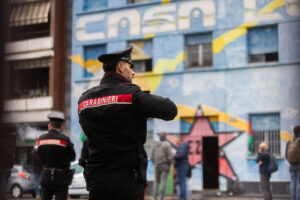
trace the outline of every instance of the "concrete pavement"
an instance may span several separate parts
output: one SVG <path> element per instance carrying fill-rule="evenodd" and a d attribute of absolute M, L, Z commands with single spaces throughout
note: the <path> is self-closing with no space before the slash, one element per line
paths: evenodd
<path fill-rule="evenodd" d="M 232 196 L 227 195 L 223 194 L 217 195 L 204 195 L 200 193 L 196 193 L 198 194 L 191 194 L 191 197 L 187 200 L 223 200 L 221 199 L 230 200 L 264 200 L 263 196 L 260 194 L 247 194 Z M 273 195 L 273 200 L 289 200 L 290 198 L 290 196 L 288 195 L 284 195 L 277 194 Z M 25 194 L 21 199 L 12 198 L 9 196 L 5 196 L 10 200 L 36 200 L 30 195 Z M 87 195 L 83 195 L 79 197 L 81 198 L 69 198 L 69 200 L 87 200 L 88 198 L 88 196 Z M 177 196 L 175 195 L 169 195 L 164 198 L 164 200 L 178 200 Z M 150 196 L 146 196 L 145 200 L 154 200 L 153 197 Z"/>

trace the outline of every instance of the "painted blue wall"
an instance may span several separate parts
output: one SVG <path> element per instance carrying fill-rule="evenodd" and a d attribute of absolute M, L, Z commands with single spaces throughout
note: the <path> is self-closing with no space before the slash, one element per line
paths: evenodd
<path fill-rule="evenodd" d="M 238 118 L 247 122 L 250 113 L 263 113 L 276 112 L 280 113 L 280 131 L 292 134 L 292 127 L 300 123 L 300 81 L 299 77 L 300 71 L 300 9 L 296 4 L 291 6 L 285 1 L 230 0 L 184 1 L 172 1 L 166 4 L 158 0 L 150 3 L 134 4 L 127 4 L 126 0 L 113 0 L 107 2 L 90 0 L 88 5 L 84 0 L 74 0 L 73 13 L 72 57 L 79 55 L 85 62 L 89 59 L 96 60 L 101 51 L 91 52 L 92 57 L 85 55 L 84 50 L 88 45 L 104 45 L 107 52 L 115 51 L 126 48 L 128 41 L 148 39 L 152 39 L 152 57 L 154 73 L 150 75 L 144 74 L 138 74 L 138 76 L 151 81 L 155 79 L 157 86 L 151 88 L 154 94 L 170 97 L 178 105 L 184 105 L 190 108 L 197 109 L 199 105 L 205 105 Z M 77 158 L 80 154 L 82 144 L 80 139 L 81 129 L 78 122 L 77 107 L 77 101 L 83 91 L 98 84 L 103 74 L 103 69 L 87 77 L 85 67 L 72 59 L 72 76 L 71 123 L 71 138 L 75 145 Z M 252 158 L 248 157 L 248 132 L 243 131 L 242 135 L 229 144 L 223 149 L 240 181 L 258 181 L 258 166 Z M 211 33 L 213 42 L 213 67 L 200 69 L 185 69 L 185 56 L 186 34 Z M 259 44 L 259 51 L 266 52 L 270 47 L 270 43 L 255 43 L 249 42 L 249 35 L 256 37 L 263 37 L 259 31 L 248 34 L 248 29 L 269 26 L 276 27 L 272 44 L 278 49 L 279 58 L 277 62 L 248 64 L 248 55 L 251 48 Z M 273 175 L 271 181 L 289 181 L 288 169 L 289 165 L 283 158 L 286 142 L 284 136 L 281 141 L 281 155 L 278 159 L 280 170 Z M 162 131 L 177 133 L 181 132 L 181 120 L 166 122 L 154 119 L 153 124 L 154 133 Z M 202 165 L 195 167 L 194 178 L 190 180 L 191 188 L 197 190 L 202 189 Z M 235 128 L 221 121 L 218 125 L 219 131 L 239 131 Z M 226 180 L 222 179 L 220 188 L 225 188 Z"/>

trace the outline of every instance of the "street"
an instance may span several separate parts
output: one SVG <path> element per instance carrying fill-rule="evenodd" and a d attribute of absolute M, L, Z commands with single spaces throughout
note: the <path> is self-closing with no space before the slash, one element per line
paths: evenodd
<path fill-rule="evenodd" d="M 216 197 L 210 196 L 206 196 L 204 197 L 200 194 L 194 194 L 196 195 L 192 195 L 192 197 L 188 199 L 191 200 L 219 200 L 223 199 L 234 200 L 263 200 L 262 196 L 255 195 L 241 196 L 236 197 L 224 196 L 214 196 Z M 14 200 L 35 200 L 31 195 L 25 194 L 21 199 L 15 198 L 9 198 L 11 197 L 7 196 L 7 199 Z M 288 196 L 282 195 L 277 195 L 272 198 L 275 200 L 287 200 L 291 198 Z M 69 198 L 69 200 L 87 200 L 89 196 L 85 195 L 81 195 L 80 198 Z M 163 199 L 166 200 L 178 200 L 178 198 L 174 195 L 170 196 L 167 196 Z M 150 196 L 146 196 L 145 200 L 155 200 Z"/>

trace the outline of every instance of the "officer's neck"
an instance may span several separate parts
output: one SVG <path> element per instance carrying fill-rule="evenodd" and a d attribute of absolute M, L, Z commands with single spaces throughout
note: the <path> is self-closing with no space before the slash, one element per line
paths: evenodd
<path fill-rule="evenodd" d="M 53 130 L 59 132 L 61 132 L 61 129 L 51 127 L 49 130 Z"/>

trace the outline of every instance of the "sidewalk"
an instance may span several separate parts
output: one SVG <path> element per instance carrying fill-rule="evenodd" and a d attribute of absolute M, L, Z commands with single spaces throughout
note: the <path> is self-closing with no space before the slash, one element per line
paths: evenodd
<path fill-rule="evenodd" d="M 226 194 L 219 194 L 221 195 L 213 194 L 206 195 L 199 193 L 195 193 L 197 194 L 191 194 L 191 197 L 187 200 L 220 200 L 224 199 L 229 200 L 264 200 L 262 194 L 246 194 L 230 196 Z M 273 200 L 288 200 L 290 199 L 290 195 L 273 194 Z M 177 196 L 175 194 L 173 195 L 168 195 L 163 199 L 166 200 L 178 200 Z M 153 197 L 150 196 L 146 196 L 145 200 L 154 200 Z"/>

